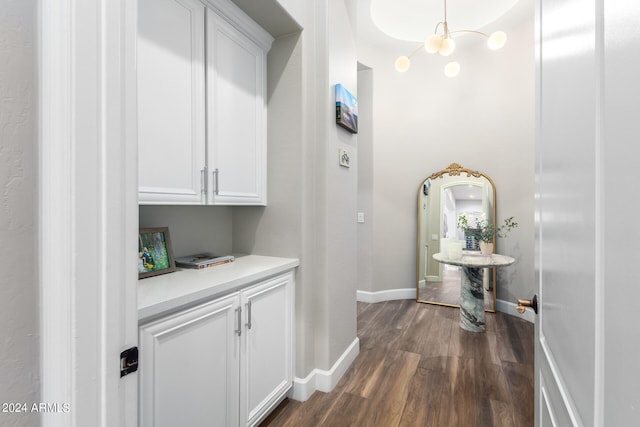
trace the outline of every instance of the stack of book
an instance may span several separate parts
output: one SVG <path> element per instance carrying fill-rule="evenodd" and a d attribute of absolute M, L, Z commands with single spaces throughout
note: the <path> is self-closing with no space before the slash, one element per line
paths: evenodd
<path fill-rule="evenodd" d="M 175 259 L 175 263 L 178 267 L 197 269 L 202 269 L 219 265 L 229 263 L 234 261 L 235 257 L 230 255 L 226 256 L 220 256 L 209 253 L 202 253 L 200 254 L 191 255 L 183 257 L 179 257 Z"/>

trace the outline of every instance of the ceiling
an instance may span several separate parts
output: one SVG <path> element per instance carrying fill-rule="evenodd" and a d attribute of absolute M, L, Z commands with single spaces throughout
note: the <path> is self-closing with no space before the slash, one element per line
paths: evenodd
<path fill-rule="evenodd" d="M 429 35 L 433 33 L 437 23 L 444 20 L 444 0 L 357 0 L 358 37 L 360 41 L 381 48 L 401 51 L 409 49 L 413 50 Z M 471 29 L 490 33 L 497 30 L 505 30 L 524 20 L 533 18 L 533 0 L 462 0 L 447 0 L 447 19 L 451 32 L 460 29 Z M 456 44 L 475 38 L 463 35 L 456 35 Z"/>
<path fill-rule="evenodd" d="M 451 190 L 455 199 L 458 200 L 476 200 L 480 203 L 482 200 L 483 191 L 482 187 L 470 185 L 456 185 L 448 188 L 452 189 Z"/>

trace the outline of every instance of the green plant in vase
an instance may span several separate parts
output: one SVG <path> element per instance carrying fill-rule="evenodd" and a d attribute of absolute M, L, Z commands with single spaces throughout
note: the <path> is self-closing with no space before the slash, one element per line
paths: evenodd
<path fill-rule="evenodd" d="M 465 237 L 473 236 L 480 243 L 482 254 L 489 254 L 493 253 L 493 245 L 495 237 L 506 237 L 511 230 L 518 227 L 518 223 L 514 221 L 514 217 L 510 217 L 505 219 L 503 224 L 499 226 L 487 220 L 484 214 L 478 216 L 463 214 L 458 217 L 457 227 L 464 232 Z"/>

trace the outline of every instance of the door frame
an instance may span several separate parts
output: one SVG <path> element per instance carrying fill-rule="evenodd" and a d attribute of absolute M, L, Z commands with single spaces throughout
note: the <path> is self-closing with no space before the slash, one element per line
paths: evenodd
<path fill-rule="evenodd" d="M 137 374 L 120 377 L 120 351 L 137 344 L 137 311 L 136 236 L 138 228 L 135 45 L 137 2 L 124 0 L 39 0 L 39 189 L 38 226 L 41 340 L 40 361 L 41 402 L 60 405 L 57 411 L 41 413 L 42 426 L 82 425 L 107 426 L 135 426 L 137 422 Z"/>

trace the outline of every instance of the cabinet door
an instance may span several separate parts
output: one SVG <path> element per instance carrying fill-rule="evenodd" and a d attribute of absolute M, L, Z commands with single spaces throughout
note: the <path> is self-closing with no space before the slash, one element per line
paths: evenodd
<path fill-rule="evenodd" d="M 240 404 L 241 414 L 240 425 L 254 426 L 283 398 L 292 385 L 293 313 L 293 274 L 286 274 L 251 288 L 241 294 L 245 325 L 242 342 L 243 356 L 241 363 L 241 377 Z"/>
<path fill-rule="evenodd" d="M 204 6 L 196 0 L 139 0 L 137 55 L 138 77 L 138 120 L 139 202 L 145 204 L 199 204 L 204 202 L 203 177 L 205 162 L 205 61 Z"/>
<path fill-rule="evenodd" d="M 218 425 L 223 426 L 238 426 L 239 344 L 239 340 L 235 331 L 241 326 L 238 318 L 239 298 L 236 294 L 188 310 L 141 327 L 140 332 L 140 349 L 139 410 L 140 426 L 161 427 Z"/>
<path fill-rule="evenodd" d="M 252 205 L 266 205 L 266 108 L 264 95 L 265 89 L 265 55 L 264 50 L 227 21 L 208 9 L 207 14 L 207 130 L 208 163 L 212 181 L 208 194 L 208 201 L 213 204 Z"/>

